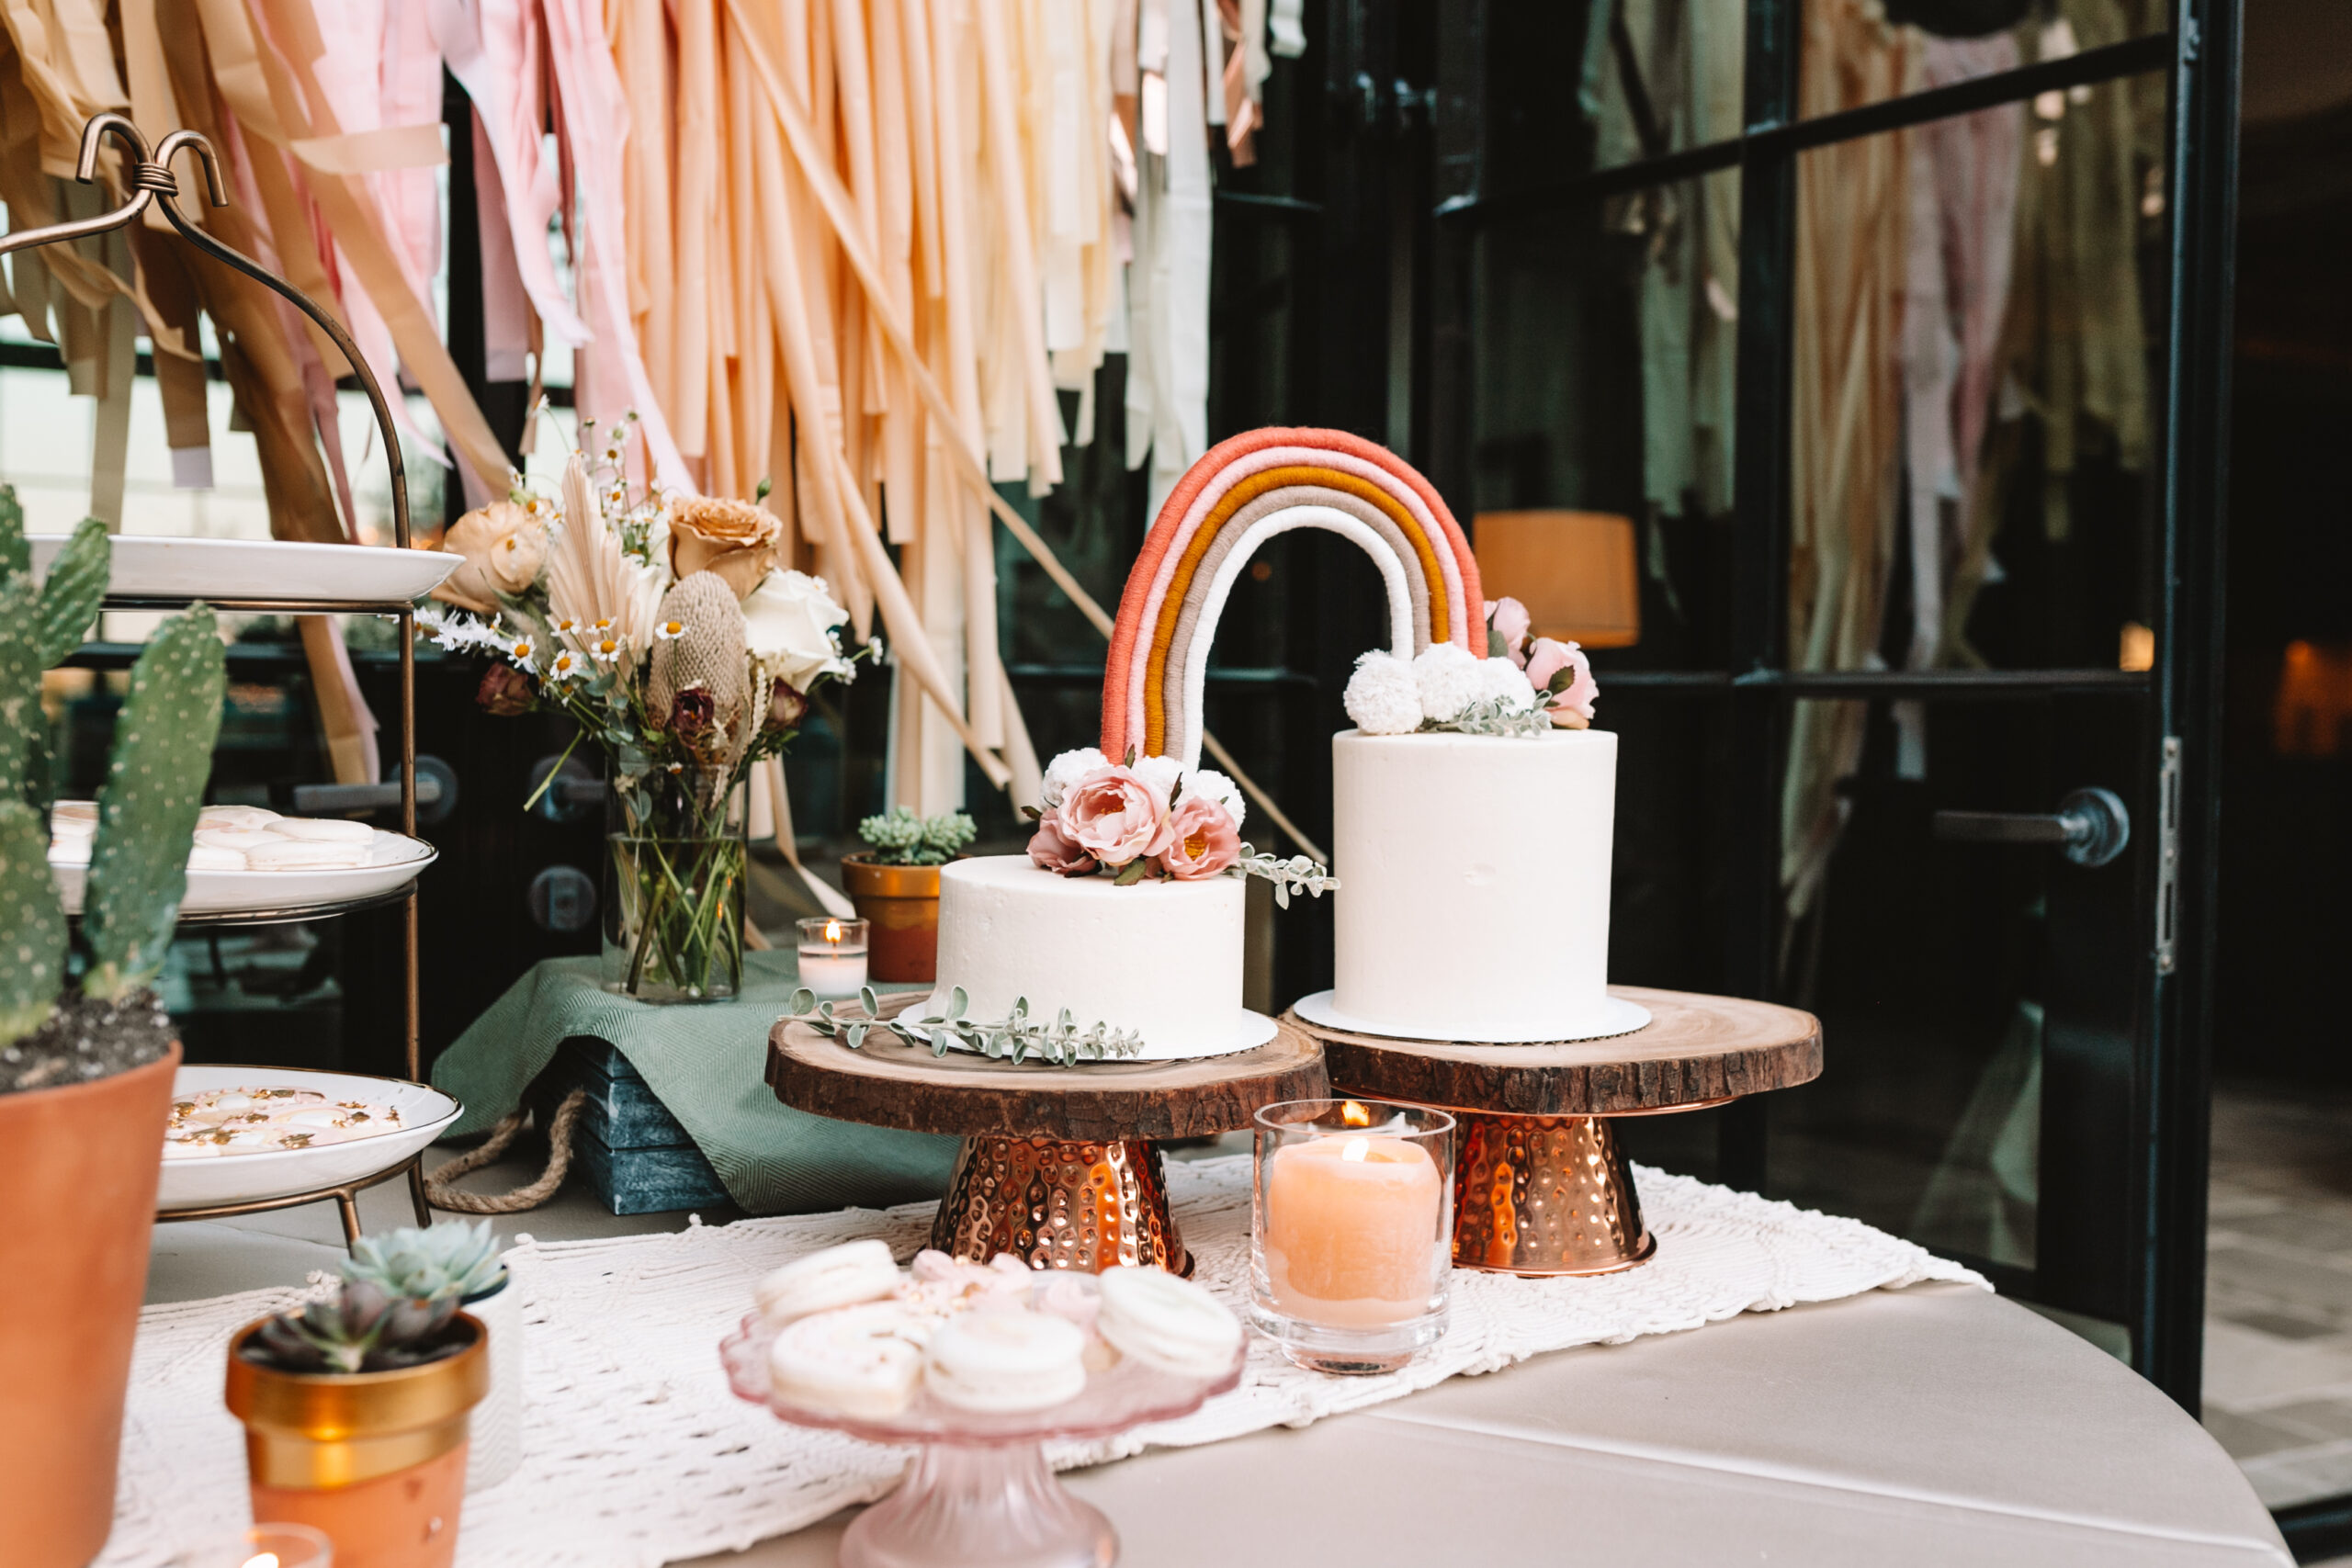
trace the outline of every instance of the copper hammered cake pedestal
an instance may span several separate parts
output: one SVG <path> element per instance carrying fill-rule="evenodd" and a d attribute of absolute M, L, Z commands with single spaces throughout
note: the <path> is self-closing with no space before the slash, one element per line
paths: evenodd
<path fill-rule="evenodd" d="M 978 1263 L 1008 1252 L 1036 1267 L 1095 1272 L 1119 1265 L 1156 1266 L 1187 1275 L 1192 1266 L 1168 1207 L 1162 1163 L 1154 1141 L 1207 1136 L 1250 1127 L 1255 1110 L 1276 1101 L 1323 1097 L 1327 1089 L 1322 1050 L 1314 1036 L 1285 1018 L 1269 1043 L 1246 1052 L 1191 1060 L 1090 1063 L 1070 1068 L 1013 1065 L 956 1051 L 938 1057 L 884 1031 L 871 1032 L 857 1050 L 787 1017 L 772 1029 L 766 1078 L 782 1102 L 805 1111 L 864 1124 L 958 1135 L 963 1141 L 930 1238 L 934 1248 Z M 886 1018 L 924 998 L 903 995 L 881 999 Z M 865 1016 L 854 1003 L 836 1007 L 836 1017 L 849 1021 Z"/>
<path fill-rule="evenodd" d="M 1642 1221 L 1633 1174 L 1611 1125 L 1615 1118 L 1707 1109 L 1744 1096 L 1808 1082 L 1822 1071 L 1822 1035 L 1817 1019 L 1798 1010 L 1748 999 L 1612 986 L 1610 995 L 1648 1008 L 1652 1021 L 1634 1032 L 1599 1040 L 1553 1043 L 1499 1044 L 1393 1038 L 1332 1029 L 1285 1012 L 1282 1021 L 1321 1041 L 1334 1092 L 1436 1107 L 1457 1116 L 1454 1257 L 1456 1267 L 1532 1275 L 1596 1275 L 1635 1267 L 1655 1253 L 1656 1242 Z"/>

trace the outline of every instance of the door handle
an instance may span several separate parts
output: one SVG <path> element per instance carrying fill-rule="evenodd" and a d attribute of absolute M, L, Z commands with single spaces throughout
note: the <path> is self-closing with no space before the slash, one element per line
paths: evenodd
<path fill-rule="evenodd" d="M 325 815 L 396 810 L 401 805 L 401 785 L 397 776 L 374 784 L 330 784 L 297 785 L 292 792 L 292 806 L 299 813 Z M 458 802 L 458 782 L 454 770 L 435 756 L 421 755 L 415 759 L 417 815 L 420 825 L 433 825 L 446 818 Z"/>
<path fill-rule="evenodd" d="M 2029 814 L 1943 810 L 1934 813 L 1933 832 L 1936 839 L 1953 841 L 2057 845 L 2073 863 L 2093 868 L 2117 859 L 2130 840 L 2130 818 L 2123 801 L 2110 790 L 2097 787 L 2078 789 L 2065 796 L 2054 814 Z"/>

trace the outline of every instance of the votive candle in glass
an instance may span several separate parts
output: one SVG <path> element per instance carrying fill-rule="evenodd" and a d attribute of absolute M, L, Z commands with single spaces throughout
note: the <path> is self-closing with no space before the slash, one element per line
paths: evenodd
<path fill-rule="evenodd" d="M 183 1558 L 194 1568 L 332 1568 L 335 1557 L 328 1536 L 312 1527 L 293 1523 L 260 1523 L 210 1541 L 191 1558 Z"/>
<path fill-rule="evenodd" d="M 1424 1107 L 1370 1100 L 1325 1100 L 1280 1102 L 1257 1111 L 1252 1246 L 1253 1320 L 1296 1364 L 1340 1374 L 1394 1371 L 1444 1334 L 1452 1262 L 1453 1118 Z"/>
<path fill-rule="evenodd" d="M 837 998 L 855 996 L 867 982 L 869 927 L 865 919 L 815 917 L 797 920 L 798 982 L 820 998 Z"/>

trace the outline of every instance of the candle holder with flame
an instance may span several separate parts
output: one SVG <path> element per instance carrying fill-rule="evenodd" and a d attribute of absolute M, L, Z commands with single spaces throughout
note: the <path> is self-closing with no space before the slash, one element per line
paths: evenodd
<path fill-rule="evenodd" d="M 856 996 L 868 980 L 869 923 L 866 919 L 812 917 L 797 920 L 798 982 L 820 998 L 840 998 Z"/>
<path fill-rule="evenodd" d="M 304 1524 L 285 1522 L 255 1524 L 214 1540 L 188 1560 L 192 1568 L 331 1568 L 335 1559 L 331 1541 L 323 1532 Z"/>
<path fill-rule="evenodd" d="M 1444 1335 L 1452 1261 L 1454 1119 L 1431 1108 L 1374 1100 L 1316 1100 L 1280 1102 L 1257 1111 L 1252 1241 L 1253 1322 L 1298 1365 L 1335 1374 L 1369 1374 L 1394 1371 Z"/>

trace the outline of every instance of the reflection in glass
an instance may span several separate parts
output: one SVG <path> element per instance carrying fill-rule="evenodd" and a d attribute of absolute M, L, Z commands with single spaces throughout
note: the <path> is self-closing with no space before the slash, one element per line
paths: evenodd
<path fill-rule="evenodd" d="M 1802 113 L 1815 116 L 2026 65 L 2059 60 L 2104 46 L 2164 32 L 2171 26 L 2169 0 L 1806 0 L 1801 79 Z"/>

